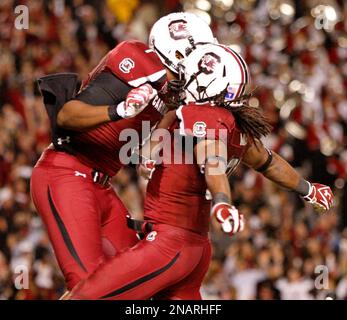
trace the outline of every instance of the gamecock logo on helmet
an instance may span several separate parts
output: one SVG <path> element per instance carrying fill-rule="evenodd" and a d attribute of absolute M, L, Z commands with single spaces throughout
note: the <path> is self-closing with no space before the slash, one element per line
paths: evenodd
<path fill-rule="evenodd" d="M 169 29 L 170 37 L 176 40 L 187 38 L 188 34 L 187 29 L 187 23 L 185 20 L 181 19 L 180 20 L 176 20 L 171 22 L 168 27 L 169 27 Z"/>
<path fill-rule="evenodd" d="M 119 65 L 119 69 L 124 73 L 129 73 L 131 69 L 133 69 L 135 65 L 134 61 L 132 59 L 128 58 L 124 58 L 120 63 Z"/>
<path fill-rule="evenodd" d="M 203 73 L 207 74 L 211 74 L 214 70 L 216 66 L 216 65 L 220 63 L 221 59 L 219 56 L 212 52 L 208 53 L 206 53 L 201 59 L 198 64 L 199 68 Z"/>

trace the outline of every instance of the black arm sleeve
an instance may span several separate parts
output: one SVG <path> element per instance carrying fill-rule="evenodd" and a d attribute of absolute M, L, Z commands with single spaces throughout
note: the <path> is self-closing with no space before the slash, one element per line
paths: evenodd
<path fill-rule="evenodd" d="M 88 104 L 97 106 L 104 105 L 116 105 L 125 100 L 128 92 L 133 88 L 119 79 L 114 75 L 107 71 L 101 73 L 86 86 L 75 98 L 75 100 L 78 100 Z"/>

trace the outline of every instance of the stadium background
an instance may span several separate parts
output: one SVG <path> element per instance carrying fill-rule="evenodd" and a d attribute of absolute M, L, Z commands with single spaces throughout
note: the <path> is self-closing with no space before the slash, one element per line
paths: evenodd
<path fill-rule="evenodd" d="M 244 233 L 230 239 L 213 225 L 214 256 L 202 289 L 205 299 L 322 299 L 330 292 L 336 292 L 338 299 L 347 299 L 347 186 L 345 182 L 347 166 L 347 5 L 346 1 L 300 0 L 189 0 L 185 1 L 91 0 L 29 0 L 25 1 L 1 0 L 0 5 L 0 299 L 56 299 L 64 291 L 64 284 L 57 266 L 46 234 L 30 198 L 29 181 L 33 166 L 50 139 L 48 121 L 34 80 L 44 74 L 66 71 L 77 72 L 83 79 L 107 51 L 124 39 L 135 38 L 147 42 L 148 31 L 155 20 L 164 14 L 184 9 L 197 13 L 209 21 L 220 42 L 230 44 L 244 56 L 250 66 L 253 84 L 259 88 L 251 103 L 262 107 L 274 126 L 274 130 L 265 143 L 281 154 L 306 177 L 330 185 L 336 194 L 336 206 L 326 215 L 318 216 L 294 194 L 280 189 L 242 166 L 231 180 L 235 204 L 245 215 L 248 223 Z M 138 179 L 133 169 L 128 168 L 121 171 L 114 180 L 114 186 L 130 210 L 140 213 L 145 187 L 144 181 Z M 14 6 L 24 4 L 29 7 L 30 25 L 28 30 L 15 30 L 14 25 Z M 17 290 L 14 285 L 19 266 L 26 266 L 30 272 L 29 290 Z M 327 266 L 329 273 L 329 283 L 315 281 L 319 265 Z"/>

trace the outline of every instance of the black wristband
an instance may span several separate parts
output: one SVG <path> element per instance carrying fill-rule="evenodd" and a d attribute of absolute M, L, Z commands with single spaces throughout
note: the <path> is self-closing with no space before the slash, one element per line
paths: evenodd
<path fill-rule="evenodd" d="M 115 121 L 123 119 L 121 116 L 120 117 L 117 111 L 117 105 L 110 105 L 108 108 L 108 115 L 111 121 Z"/>

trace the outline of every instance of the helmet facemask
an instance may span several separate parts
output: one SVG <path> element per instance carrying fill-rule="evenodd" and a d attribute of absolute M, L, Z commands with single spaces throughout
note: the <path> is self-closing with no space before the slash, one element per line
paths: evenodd
<path fill-rule="evenodd" d="M 186 84 L 184 88 L 187 93 L 187 97 L 186 102 L 204 103 L 208 102 L 212 104 L 228 107 L 237 107 L 242 105 L 246 86 L 249 80 L 248 70 L 242 58 L 236 53 L 229 48 L 220 45 L 210 44 L 206 44 L 199 47 L 188 57 L 182 63 L 185 69 Z"/>
<path fill-rule="evenodd" d="M 235 108 L 240 107 L 246 104 L 251 96 L 253 95 L 253 91 L 247 94 L 244 93 L 244 89 L 242 90 L 242 94 L 235 98 L 231 99 L 228 98 L 230 94 L 228 89 L 232 86 L 228 83 L 222 91 L 218 94 L 212 96 L 208 94 L 208 90 L 210 85 L 212 85 L 216 78 L 212 79 L 206 86 L 200 86 L 199 84 L 198 73 L 192 75 L 190 79 L 183 88 L 192 95 L 190 96 L 194 97 L 196 103 L 204 103 L 208 102 L 212 105 L 217 105 L 221 107 L 230 108 Z M 196 94 L 190 91 L 188 88 L 192 81 L 196 81 L 197 85 Z"/>

